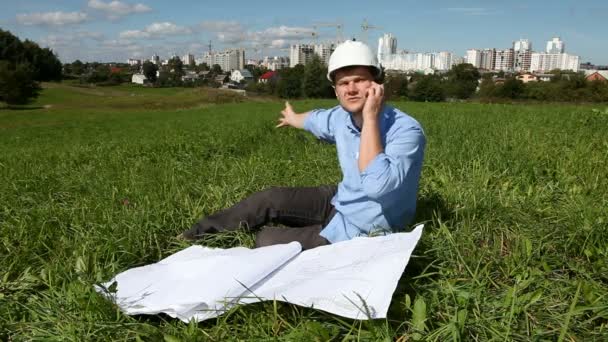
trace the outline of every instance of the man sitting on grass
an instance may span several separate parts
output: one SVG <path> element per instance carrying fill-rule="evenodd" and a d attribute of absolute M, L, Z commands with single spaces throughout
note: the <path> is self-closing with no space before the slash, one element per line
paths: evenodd
<path fill-rule="evenodd" d="M 178 237 L 192 241 L 205 234 L 237 229 L 242 226 L 251 229 L 263 227 L 256 235 L 256 247 L 299 241 L 304 250 L 378 232 L 391 232 L 400 230 L 414 218 L 416 203 L 416 197 L 422 165 L 425 145 L 425 136 L 419 123 L 399 110 L 384 104 L 384 89 L 380 80 L 382 72 L 376 57 L 366 45 L 360 42 L 347 41 L 337 47 L 330 57 L 327 76 L 333 84 L 340 105 L 330 109 L 319 109 L 299 114 L 294 112 L 290 104 L 286 103 L 277 127 L 290 126 L 307 130 L 320 139 L 336 144 L 343 179 L 337 186 L 299 187 L 275 187 L 256 193 L 227 209 L 203 218 Z M 279 223 L 287 227 L 264 226 L 268 223 Z"/>

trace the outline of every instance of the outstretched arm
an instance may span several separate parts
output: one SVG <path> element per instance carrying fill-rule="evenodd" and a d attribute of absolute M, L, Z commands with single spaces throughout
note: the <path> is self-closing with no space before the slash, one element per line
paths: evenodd
<path fill-rule="evenodd" d="M 276 126 L 277 128 L 286 126 L 290 126 L 301 129 L 304 128 L 304 123 L 310 112 L 307 112 L 299 114 L 295 112 L 289 102 L 285 102 L 285 108 L 281 111 L 282 117 L 278 119 L 279 123 Z"/>

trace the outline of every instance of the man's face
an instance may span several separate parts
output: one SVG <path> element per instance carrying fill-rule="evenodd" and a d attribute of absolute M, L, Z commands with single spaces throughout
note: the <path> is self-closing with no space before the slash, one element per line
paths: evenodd
<path fill-rule="evenodd" d="M 335 74 L 335 89 L 336 95 L 342 107 L 349 112 L 354 113 L 362 112 L 367 98 L 367 91 L 372 85 L 374 78 L 368 67 L 358 66 L 357 67 L 347 68 L 337 70 Z"/>

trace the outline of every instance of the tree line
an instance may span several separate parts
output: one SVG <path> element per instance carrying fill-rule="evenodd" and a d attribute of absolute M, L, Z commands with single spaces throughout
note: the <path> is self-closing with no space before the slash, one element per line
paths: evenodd
<path fill-rule="evenodd" d="M 484 102 L 522 100 L 527 101 L 578 102 L 608 102 L 608 82 L 596 81 L 588 81 L 582 73 L 567 71 L 555 70 L 548 72 L 551 76 L 549 81 L 537 81 L 525 83 L 518 79 L 516 75 L 508 75 L 503 72 L 481 74 L 474 66 L 465 63 L 453 66 L 451 70 L 443 74 L 424 75 L 418 74 L 404 75 L 406 74 L 388 75 L 385 83 L 386 93 L 404 99 L 427 102 L 437 102 L 449 100 L 476 100 Z"/>
<path fill-rule="evenodd" d="M 41 89 L 39 83 L 42 81 L 60 81 L 62 77 L 62 64 L 50 48 L 41 48 L 35 43 L 29 40 L 22 41 L 8 31 L 0 30 L 0 101 L 10 104 L 23 104 L 27 103 L 38 95 Z"/>
<path fill-rule="evenodd" d="M 549 72 L 552 76 L 550 81 L 524 83 L 516 78 L 516 75 L 507 75 L 503 72 L 481 74 L 479 70 L 469 63 L 454 65 L 447 73 L 425 75 L 420 73 L 405 73 L 387 72 L 384 77 L 385 93 L 389 99 L 397 99 L 426 102 L 439 102 L 449 100 L 476 100 L 486 102 L 512 100 L 523 100 L 565 102 L 608 102 L 608 82 L 594 81 L 587 81 L 582 73 L 556 70 Z M 284 98 L 334 98 L 335 94 L 329 82 L 326 78 L 327 68 L 319 58 L 315 58 L 307 64 L 279 70 L 277 78 L 264 84 L 257 83 L 249 85 L 248 90 L 259 93 L 277 96 Z"/>

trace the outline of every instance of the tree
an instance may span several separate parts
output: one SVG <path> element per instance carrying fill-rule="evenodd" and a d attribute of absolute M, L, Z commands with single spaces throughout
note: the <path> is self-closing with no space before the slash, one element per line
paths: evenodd
<path fill-rule="evenodd" d="M 265 67 L 256 66 L 251 64 L 247 64 L 249 65 L 245 65 L 245 69 L 249 70 L 256 81 L 258 80 L 261 75 L 268 71 Z"/>
<path fill-rule="evenodd" d="M 523 82 L 512 77 L 505 80 L 505 81 L 501 86 L 497 87 L 496 92 L 498 96 L 504 98 L 517 99 L 523 96 L 525 90 Z"/>
<path fill-rule="evenodd" d="M 213 64 L 211 68 L 211 73 L 215 75 L 218 75 L 223 73 L 223 71 L 220 65 L 216 64 Z"/>
<path fill-rule="evenodd" d="M 0 101 L 4 101 L 8 104 L 27 104 L 33 99 L 37 97 L 41 89 L 39 85 L 34 79 L 34 69 L 27 63 L 23 63 L 17 64 L 15 68 L 11 67 L 10 63 L 4 61 L 0 61 Z"/>
<path fill-rule="evenodd" d="M 303 65 L 299 64 L 292 68 L 285 68 L 280 70 L 279 74 L 280 78 L 277 85 L 277 92 L 280 97 L 285 98 L 297 98 L 302 96 L 302 80 L 304 75 L 305 69 Z"/>
<path fill-rule="evenodd" d="M 183 75 L 184 77 L 185 73 L 183 66 L 183 62 L 178 58 L 180 57 L 172 57 L 168 62 L 168 71 L 170 72 L 170 76 L 169 77 L 171 81 L 173 86 L 177 86 L 181 85 L 182 81 L 182 77 Z"/>
<path fill-rule="evenodd" d="M 205 71 L 209 71 L 210 69 L 207 63 L 202 63 L 200 64 L 195 66 L 195 70 L 198 72 Z"/>
<path fill-rule="evenodd" d="M 83 83 L 101 83 L 109 81 L 111 73 L 110 67 L 108 65 L 95 62 L 91 64 L 91 72 L 87 74 L 82 76 L 81 81 Z"/>
<path fill-rule="evenodd" d="M 418 79 L 418 80 L 413 86 L 413 88 L 409 95 L 411 99 L 416 101 L 431 102 L 439 102 L 445 100 L 445 95 L 443 87 L 440 80 L 437 76 L 431 75 L 427 75 Z"/>
<path fill-rule="evenodd" d="M 589 82 L 587 89 L 587 98 L 592 101 L 597 102 L 608 102 L 608 82 L 596 81 Z"/>
<path fill-rule="evenodd" d="M 388 99 L 398 98 L 403 97 L 407 97 L 408 93 L 408 80 L 406 75 L 402 74 L 392 74 L 390 75 L 386 75 L 384 85 L 385 93 Z"/>
<path fill-rule="evenodd" d="M 85 71 L 85 66 L 83 62 L 77 59 L 71 64 L 71 68 L 74 75 L 78 76 L 82 75 Z"/>
<path fill-rule="evenodd" d="M 8 62 L 14 67 L 19 64 L 28 63 L 33 73 L 34 80 L 41 81 L 56 81 L 61 80 L 62 72 L 62 64 L 51 50 L 47 48 L 42 49 L 34 42 L 27 40 L 21 42 L 19 38 L 13 35 L 8 31 L 4 31 L 0 29 L 0 59 Z"/>
<path fill-rule="evenodd" d="M 333 97 L 334 92 L 329 81 L 326 77 L 327 72 L 327 68 L 320 59 L 319 56 L 315 55 L 310 62 L 305 65 L 303 79 L 303 93 L 305 97 L 314 98 Z"/>
<path fill-rule="evenodd" d="M 484 78 L 481 83 L 478 95 L 481 98 L 489 99 L 495 97 L 496 97 L 496 86 L 494 82 L 491 77 L 489 78 Z"/>
<path fill-rule="evenodd" d="M 460 99 L 468 99 L 474 94 L 477 88 L 480 75 L 479 70 L 471 64 L 464 63 L 455 65 L 452 68 L 447 74 L 446 92 L 448 96 L 454 97 Z"/>
<path fill-rule="evenodd" d="M 62 77 L 62 64 L 51 50 L 47 48 L 42 49 L 35 43 L 26 39 L 23 44 L 27 61 L 31 64 L 34 70 L 34 79 L 41 81 L 59 81 Z"/>
<path fill-rule="evenodd" d="M 10 31 L 5 31 L 0 29 L 0 60 L 8 61 L 14 64 L 21 62 L 25 59 L 23 43 L 15 36 L 10 33 Z"/>
<path fill-rule="evenodd" d="M 157 78 L 157 73 L 158 69 L 157 65 L 153 63 L 150 61 L 145 61 L 143 65 L 143 73 L 147 80 L 152 83 L 156 82 Z"/>

